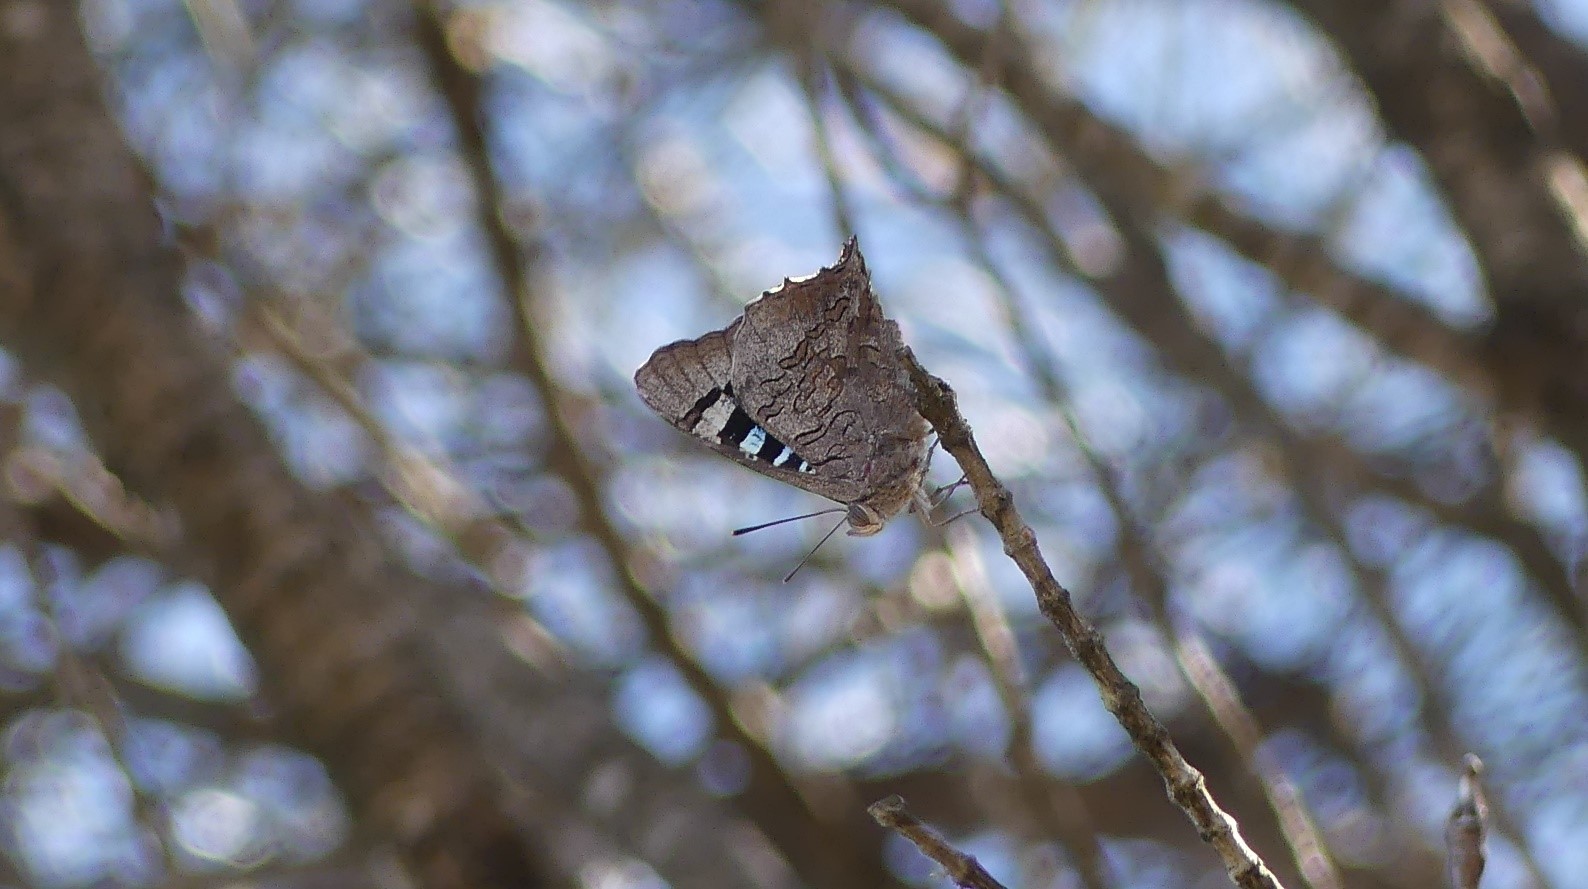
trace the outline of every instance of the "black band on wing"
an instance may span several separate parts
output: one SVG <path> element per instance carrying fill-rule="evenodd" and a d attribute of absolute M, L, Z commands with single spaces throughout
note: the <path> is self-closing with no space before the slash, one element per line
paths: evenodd
<path fill-rule="evenodd" d="M 741 446 L 746 439 L 758 426 L 743 409 L 735 405 L 732 413 L 726 423 L 718 434 L 719 439 L 724 443 L 737 447 Z"/>
<path fill-rule="evenodd" d="M 714 387 L 699 399 L 684 416 L 682 424 L 687 429 L 694 430 L 708 410 L 714 406 L 724 393 L 723 389 Z"/>
<path fill-rule="evenodd" d="M 753 419 L 737 403 L 730 383 L 720 387 L 713 387 L 696 401 L 681 419 L 680 426 L 709 441 L 713 441 L 734 449 L 744 455 L 778 468 L 807 473 L 814 471 L 809 463 Z"/>
<path fill-rule="evenodd" d="M 698 399 L 686 416 L 683 425 L 697 434 L 735 449 L 748 456 L 775 467 L 800 472 L 813 472 L 809 463 L 791 448 L 770 433 L 737 404 L 731 383 L 719 388 L 715 387 Z"/>

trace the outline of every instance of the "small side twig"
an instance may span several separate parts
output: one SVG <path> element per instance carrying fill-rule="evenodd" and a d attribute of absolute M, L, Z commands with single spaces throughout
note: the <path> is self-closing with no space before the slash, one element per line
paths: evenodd
<path fill-rule="evenodd" d="M 908 347 L 899 356 L 916 391 L 917 410 L 933 427 L 943 448 L 956 459 L 976 497 L 979 510 L 998 532 L 1005 552 L 1016 563 L 1034 590 L 1041 612 L 1057 628 L 1075 657 L 1090 673 L 1107 708 L 1162 777 L 1170 797 L 1220 857 L 1233 883 L 1243 889 L 1280 889 L 1281 884 L 1243 837 L 1235 820 L 1218 806 L 1200 773 L 1184 759 L 1163 725 L 1147 710 L 1139 690 L 1119 669 L 1096 629 L 1075 610 L 1070 592 L 1057 581 L 1040 551 L 1034 532 L 1019 514 L 1008 488 L 992 473 L 957 405 L 957 398 L 949 385 L 924 369 Z"/>
<path fill-rule="evenodd" d="M 1484 845 L 1487 831 L 1488 805 L 1479 780 L 1483 766 L 1480 758 L 1470 753 L 1465 756 L 1465 770 L 1460 780 L 1457 802 L 1447 821 L 1446 838 L 1449 860 L 1450 883 L 1453 889 L 1477 889 L 1486 863 Z"/>
<path fill-rule="evenodd" d="M 1007 889 L 1003 885 L 987 873 L 975 858 L 954 848 L 940 835 L 909 812 L 902 797 L 893 795 L 868 806 L 868 812 L 879 825 L 895 831 L 913 843 L 924 854 L 939 864 L 960 889 Z"/>

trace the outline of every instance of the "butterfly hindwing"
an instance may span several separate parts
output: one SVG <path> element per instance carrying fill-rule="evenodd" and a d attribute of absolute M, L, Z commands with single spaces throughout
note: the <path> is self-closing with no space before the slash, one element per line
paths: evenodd
<path fill-rule="evenodd" d="M 762 421 L 750 415 L 740 403 L 732 378 L 731 349 L 740 321 L 723 330 L 711 332 L 695 340 L 680 341 L 661 348 L 636 373 L 635 382 L 644 402 L 678 429 L 694 436 L 718 453 L 757 472 L 838 501 L 851 493 L 852 485 L 835 485 L 819 475 L 817 468 Z"/>

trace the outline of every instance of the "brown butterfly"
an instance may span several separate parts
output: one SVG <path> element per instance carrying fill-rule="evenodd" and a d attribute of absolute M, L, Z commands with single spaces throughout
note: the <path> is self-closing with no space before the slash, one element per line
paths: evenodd
<path fill-rule="evenodd" d="M 789 280 L 745 307 L 743 315 L 723 329 L 661 347 L 635 374 L 635 383 L 644 402 L 675 427 L 698 437 L 716 452 L 762 474 L 846 505 L 851 536 L 875 535 L 890 518 L 914 504 L 929 505 L 922 486 L 929 458 L 928 425 L 914 409 L 909 381 L 897 357 L 903 346 L 897 323 L 884 318 L 855 238 L 846 243 L 837 264 L 801 281 Z"/>

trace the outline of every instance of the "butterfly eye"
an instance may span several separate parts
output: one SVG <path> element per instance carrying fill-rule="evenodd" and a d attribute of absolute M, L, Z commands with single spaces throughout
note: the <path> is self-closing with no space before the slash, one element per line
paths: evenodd
<path fill-rule="evenodd" d="M 847 533 L 850 536 L 870 536 L 879 532 L 886 522 L 877 511 L 865 503 L 855 502 L 848 505 L 847 520 L 851 526 Z"/>

